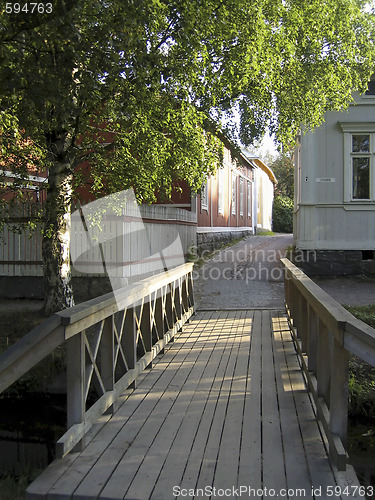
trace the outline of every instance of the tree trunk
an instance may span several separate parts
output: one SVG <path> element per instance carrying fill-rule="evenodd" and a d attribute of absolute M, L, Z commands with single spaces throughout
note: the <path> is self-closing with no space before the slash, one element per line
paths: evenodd
<path fill-rule="evenodd" d="M 48 180 L 48 187 L 46 207 L 46 215 L 42 245 L 44 276 L 44 287 L 45 297 L 42 311 L 47 316 L 74 305 L 71 283 L 70 240 L 71 212 L 72 182 L 72 161 L 67 154 L 55 162 L 49 171 Z"/>

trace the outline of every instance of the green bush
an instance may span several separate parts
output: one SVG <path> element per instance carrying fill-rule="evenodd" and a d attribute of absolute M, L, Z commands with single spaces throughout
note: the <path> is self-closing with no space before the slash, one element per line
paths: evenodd
<path fill-rule="evenodd" d="M 352 356 L 349 364 L 349 414 L 356 417 L 360 416 L 375 419 L 375 368 L 367 364 L 355 356 Z"/>
<path fill-rule="evenodd" d="M 375 367 L 369 365 L 360 359 L 353 355 L 350 360 L 349 367 L 349 415 L 357 417 L 366 417 L 375 419 Z M 344 306 L 347 310 L 357 318 L 374 328 L 375 328 L 375 304 L 363 306 Z"/>
<path fill-rule="evenodd" d="M 273 206 L 273 232 L 289 233 L 293 233 L 293 218 L 294 204 L 292 199 L 288 197 L 284 196 L 278 196 L 274 199 Z"/>

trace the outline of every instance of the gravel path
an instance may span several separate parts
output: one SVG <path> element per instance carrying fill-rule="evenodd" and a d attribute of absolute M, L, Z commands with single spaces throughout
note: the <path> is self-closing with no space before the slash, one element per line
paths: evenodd
<path fill-rule="evenodd" d="M 372 277 L 356 276 L 332 278 L 321 277 L 313 279 L 315 282 L 338 302 L 343 305 L 358 306 L 375 304 L 375 278 Z"/>
<path fill-rule="evenodd" d="M 252 236 L 231 247 L 218 252 L 199 269 L 194 272 L 194 286 L 195 298 L 198 309 L 234 309 L 232 310 L 255 308 L 284 308 L 284 290 L 280 258 L 285 256 L 286 250 L 292 243 L 292 235 L 277 235 L 275 236 Z"/>
<path fill-rule="evenodd" d="M 281 269 L 280 258 L 285 256 L 286 249 L 293 244 L 293 235 L 276 235 L 274 236 L 252 236 L 234 246 L 218 252 L 199 269 L 194 272 L 194 284 L 195 298 L 198 309 L 237 309 L 260 308 L 284 308 L 284 289 Z M 359 276 L 350 276 L 346 277 L 313 277 L 316 283 L 341 304 L 353 306 L 375 304 L 375 278 Z"/>

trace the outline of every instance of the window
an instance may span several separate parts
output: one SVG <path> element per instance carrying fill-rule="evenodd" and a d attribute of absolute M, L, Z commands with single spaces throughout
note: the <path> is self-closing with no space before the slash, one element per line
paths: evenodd
<path fill-rule="evenodd" d="M 240 216 L 243 216 L 244 214 L 244 180 L 241 176 L 240 178 Z"/>
<path fill-rule="evenodd" d="M 236 213 L 236 191 L 237 177 L 235 173 L 235 172 L 232 171 L 232 207 L 231 211 L 232 215 L 235 215 Z"/>
<path fill-rule="evenodd" d="M 248 217 L 251 217 L 252 213 L 251 201 L 252 195 L 252 186 L 251 182 L 248 181 L 247 184 L 247 207 Z"/>
<path fill-rule="evenodd" d="M 362 135 L 352 134 L 352 149 L 351 153 L 352 161 L 352 196 L 353 200 L 362 199 L 370 199 L 370 134 L 360 134 Z"/>
<path fill-rule="evenodd" d="M 373 123 L 341 123 L 340 125 L 344 132 L 344 198 L 345 203 L 352 202 L 364 202 L 375 201 L 375 159 L 374 155 L 375 151 L 375 128 Z"/>
<path fill-rule="evenodd" d="M 224 214 L 224 173 L 223 169 L 219 169 L 218 172 L 218 213 L 222 215 Z"/>
<path fill-rule="evenodd" d="M 207 210 L 208 212 L 208 181 L 206 181 L 206 182 L 202 188 L 201 195 L 201 209 L 203 210 Z"/>
<path fill-rule="evenodd" d="M 368 87 L 366 92 L 365 93 L 366 96 L 375 96 L 375 83 L 374 76 L 373 76 L 368 84 Z"/>

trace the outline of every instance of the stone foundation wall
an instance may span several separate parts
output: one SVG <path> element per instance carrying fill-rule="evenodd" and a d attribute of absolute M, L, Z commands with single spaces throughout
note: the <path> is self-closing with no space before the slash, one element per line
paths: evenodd
<path fill-rule="evenodd" d="M 375 251 L 368 251 L 364 252 L 359 250 L 348 251 L 324 250 L 295 250 L 293 257 L 293 262 L 309 276 L 337 276 L 348 275 L 375 274 Z"/>
<path fill-rule="evenodd" d="M 243 230 L 239 230 L 231 231 L 229 230 L 217 232 L 216 231 L 206 232 L 197 232 L 197 251 L 198 255 L 202 255 L 205 250 L 210 252 L 220 248 L 222 245 L 227 244 L 236 239 L 246 237 L 252 235 L 252 229 L 245 229 Z"/>
<path fill-rule="evenodd" d="M 33 276 L 16 277 L 0 276 L 0 299 L 29 299 L 44 300 L 43 277 Z M 105 277 L 72 277 L 72 284 L 75 302 L 79 303 L 112 291 L 112 288 L 109 279 Z"/>

